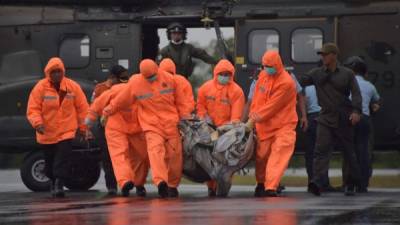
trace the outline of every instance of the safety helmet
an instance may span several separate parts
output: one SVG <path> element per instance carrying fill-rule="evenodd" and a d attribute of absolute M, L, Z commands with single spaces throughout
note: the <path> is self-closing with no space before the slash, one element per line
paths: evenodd
<path fill-rule="evenodd" d="M 167 36 L 168 40 L 171 40 L 171 33 L 174 32 L 181 32 L 183 35 L 183 40 L 186 40 L 187 29 L 180 23 L 176 22 L 169 24 L 167 28 Z"/>

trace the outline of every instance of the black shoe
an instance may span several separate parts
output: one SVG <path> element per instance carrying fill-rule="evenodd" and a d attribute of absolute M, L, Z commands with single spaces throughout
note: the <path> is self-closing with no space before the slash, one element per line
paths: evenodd
<path fill-rule="evenodd" d="M 357 187 L 356 190 L 357 193 L 368 193 L 368 191 L 367 187 Z"/>
<path fill-rule="evenodd" d="M 53 196 L 58 198 L 62 198 L 65 197 L 64 188 L 63 190 L 64 184 L 64 182 L 60 179 L 56 179 L 54 183 L 54 192 Z"/>
<path fill-rule="evenodd" d="M 108 188 L 108 191 L 107 195 L 110 196 L 116 196 L 118 191 L 117 188 Z"/>
<path fill-rule="evenodd" d="M 342 192 L 342 188 L 337 188 L 330 185 L 329 186 L 323 187 L 321 188 L 321 192 Z"/>
<path fill-rule="evenodd" d="M 264 184 L 260 183 L 258 183 L 255 189 L 254 196 L 257 197 L 264 197 L 265 193 L 265 189 Z"/>
<path fill-rule="evenodd" d="M 277 191 L 273 190 L 266 190 L 264 193 L 264 197 L 278 197 L 278 195 Z"/>
<path fill-rule="evenodd" d="M 213 188 L 208 188 L 208 197 L 216 197 L 216 190 L 212 189 Z"/>
<path fill-rule="evenodd" d="M 168 197 L 168 188 L 167 184 L 163 181 L 159 183 L 158 186 L 158 191 L 159 197 L 164 198 Z"/>
<path fill-rule="evenodd" d="M 122 188 L 121 191 L 123 197 L 128 197 L 130 193 L 130 189 L 131 191 L 134 187 L 134 183 L 131 181 L 129 181 L 125 183 Z"/>
<path fill-rule="evenodd" d="M 316 196 L 320 196 L 321 194 L 320 188 L 314 183 L 310 182 L 312 183 L 309 183 L 308 188 L 308 192 L 309 192 L 315 195 Z"/>
<path fill-rule="evenodd" d="M 284 189 L 285 191 L 285 186 L 281 184 L 279 184 L 276 192 L 279 194 L 281 194 Z"/>
<path fill-rule="evenodd" d="M 168 187 L 168 197 L 173 198 L 177 198 L 179 196 L 179 192 L 178 192 L 177 188 Z"/>
<path fill-rule="evenodd" d="M 354 196 L 355 194 L 355 190 L 354 186 L 345 186 L 344 191 L 344 195 L 347 196 Z"/>
<path fill-rule="evenodd" d="M 136 195 L 139 197 L 146 197 L 147 192 L 146 191 L 145 187 L 143 186 L 136 186 Z"/>

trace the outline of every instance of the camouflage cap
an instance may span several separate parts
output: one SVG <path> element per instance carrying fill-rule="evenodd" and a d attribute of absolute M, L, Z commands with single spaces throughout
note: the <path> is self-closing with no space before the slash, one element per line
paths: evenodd
<path fill-rule="evenodd" d="M 323 54 L 328 54 L 332 53 L 337 55 L 338 53 L 339 55 L 339 49 L 336 44 L 332 43 L 325 43 L 322 47 L 317 53 L 318 55 Z"/>

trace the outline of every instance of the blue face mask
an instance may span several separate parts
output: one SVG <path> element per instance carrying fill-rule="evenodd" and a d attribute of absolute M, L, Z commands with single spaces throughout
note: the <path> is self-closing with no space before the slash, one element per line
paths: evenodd
<path fill-rule="evenodd" d="M 268 75 L 272 76 L 276 74 L 277 71 L 276 70 L 274 67 L 265 67 L 265 71 Z"/>
<path fill-rule="evenodd" d="M 229 82 L 230 78 L 229 76 L 224 76 L 218 75 L 218 81 L 221 85 L 225 85 Z"/>
<path fill-rule="evenodd" d="M 157 78 L 157 76 L 156 75 L 152 75 L 152 76 L 145 78 L 150 82 L 152 82 L 156 80 Z"/>

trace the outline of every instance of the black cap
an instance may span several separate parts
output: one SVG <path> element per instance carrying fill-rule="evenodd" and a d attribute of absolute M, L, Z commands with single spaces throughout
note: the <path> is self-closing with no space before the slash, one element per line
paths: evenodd
<path fill-rule="evenodd" d="M 357 74 L 364 75 L 367 71 L 367 66 L 365 62 L 361 57 L 357 56 L 351 56 L 344 61 L 343 65 L 349 68 L 355 72 Z"/>
<path fill-rule="evenodd" d="M 186 28 L 180 23 L 176 22 L 169 24 L 167 28 L 168 32 L 180 32 L 184 33 L 186 32 Z"/>
<path fill-rule="evenodd" d="M 183 39 L 186 40 L 187 29 L 180 23 L 176 22 L 172 23 L 167 26 L 167 36 L 168 40 L 171 40 L 171 36 L 170 36 L 172 32 L 181 32 L 183 35 Z"/>
<path fill-rule="evenodd" d="M 119 79 L 122 74 L 123 73 L 127 71 L 128 70 L 123 67 L 124 66 L 118 65 L 114 65 L 111 69 L 111 75 L 112 75 Z"/>

